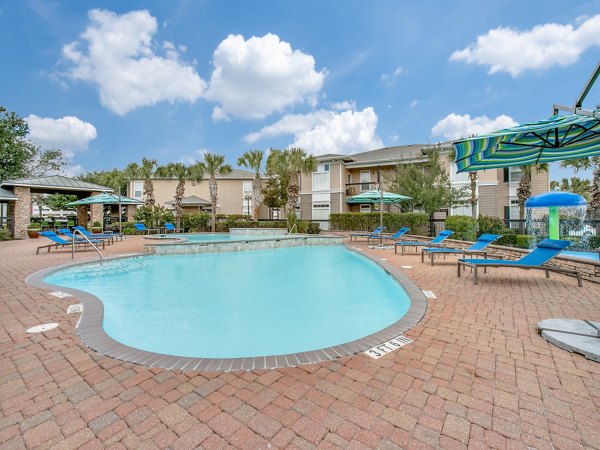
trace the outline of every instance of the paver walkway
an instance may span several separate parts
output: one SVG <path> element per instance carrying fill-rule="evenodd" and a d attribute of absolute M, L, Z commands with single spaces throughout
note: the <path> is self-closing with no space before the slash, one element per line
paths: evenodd
<path fill-rule="evenodd" d="M 207 448 L 401 448 L 600 449 L 600 365 L 554 347 L 535 333 L 538 320 L 559 317 L 596 320 L 600 319 L 600 285 L 587 282 L 580 289 L 573 278 L 554 274 L 548 281 L 542 271 L 491 270 L 474 287 L 470 273 L 458 279 L 453 258 L 432 266 L 420 263 L 420 255 L 394 255 L 392 250 L 368 250 L 397 266 L 413 266 L 405 271 L 422 289 L 434 291 L 438 298 L 430 300 L 424 321 L 406 333 L 414 342 L 375 361 L 362 354 L 320 364 L 258 372 L 204 373 L 149 369 L 99 355 L 82 345 L 74 329 L 79 315 L 64 313 L 74 299 L 59 299 L 26 284 L 25 277 L 39 269 L 70 262 L 70 252 L 35 255 L 36 240 L 0 242 L 0 448 Z M 142 237 L 135 237 L 107 248 L 107 254 L 140 252 Z M 42 334 L 28 335 L 25 329 L 46 322 L 59 322 L 59 328 Z M 77 260 L 95 257 L 90 253 L 77 255 Z"/>

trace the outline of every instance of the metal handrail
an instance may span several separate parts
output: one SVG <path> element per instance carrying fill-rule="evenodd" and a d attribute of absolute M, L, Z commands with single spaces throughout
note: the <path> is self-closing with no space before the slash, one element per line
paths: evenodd
<path fill-rule="evenodd" d="M 292 234 L 292 233 L 295 228 L 297 229 L 297 225 L 296 222 L 288 232 L 287 234 L 289 235 Z"/>
<path fill-rule="evenodd" d="M 75 236 L 78 232 L 96 251 L 97 251 L 100 257 L 100 262 L 102 265 L 102 260 L 103 256 L 101 252 L 95 244 L 84 234 L 78 229 L 74 229 L 73 231 L 72 246 L 72 259 L 74 259 L 75 247 L 76 242 L 75 241 Z"/>

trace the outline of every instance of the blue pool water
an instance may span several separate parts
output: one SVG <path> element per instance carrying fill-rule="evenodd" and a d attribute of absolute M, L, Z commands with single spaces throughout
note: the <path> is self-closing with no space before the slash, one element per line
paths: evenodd
<path fill-rule="evenodd" d="M 186 239 L 190 242 L 200 242 L 223 241 L 243 241 L 261 239 L 268 239 L 279 238 L 283 236 L 262 236 L 251 236 L 235 235 L 231 235 L 227 233 L 208 233 L 204 234 L 180 234 L 176 236 Z M 166 237 L 172 237 L 172 235 L 166 235 Z"/>
<path fill-rule="evenodd" d="M 148 256 L 117 260 L 70 268 L 45 277 L 47 283 L 80 289 L 92 293 L 102 300 L 105 308 L 103 327 L 106 333 L 121 343 L 149 351 L 180 356 L 221 358 L 285 354 L 319 349 L 355 340 L 378 331 L 395 322 L 405 314 L 410 304 L 406 291 L 390 276 L 373 262 L 341 246 L 322 246 L 211 254 Z"/>
<path fill-rule="evenodd" d="M 586 259 L 589 259 L 597 261 L 600 260 L 600 254 L 597 252 L 590 252 L 568 251 L 562 251 L 560 254 L 561 256 L 574 257 Z"/>

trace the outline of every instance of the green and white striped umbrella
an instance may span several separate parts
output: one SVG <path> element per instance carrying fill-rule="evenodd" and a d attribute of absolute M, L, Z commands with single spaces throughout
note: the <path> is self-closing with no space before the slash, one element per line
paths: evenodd
<path fill-rule="evenodd" d="M 589 116 L 573 114 L 562 116 L 554 115 L 547 120 L 525 124 L 498 131 L 490 134 L 453 142 L 456 155 L 457 172 L 461 172 L 535 164 L 600 155 L 600 119 Z"/>

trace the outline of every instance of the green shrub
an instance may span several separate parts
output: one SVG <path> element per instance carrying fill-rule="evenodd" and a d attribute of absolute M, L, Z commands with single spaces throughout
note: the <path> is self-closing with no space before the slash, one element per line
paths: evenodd
<path fill-rule="evenodd" d="M 600 236 L 593 236 L 589 238 L 588 243 L 589 248 L 593 249 L 597 249 L 600 248 Z"/>
<path fill-rule="evenodd" d="M 308 234 L 320 234 L 321 230 L 320 228 L 320 224 L 317 222 L 309 222 L 308 225 L 306 232 Z"/>
<path fill-rule="evenodd" d="M 287 231 L 287 223 L 284 221 L 262 221 L 258 222 L 252 221 L 224 221 L 222 222 L 217 222 L 216 227 L 216 232 L 228 232 L 230 228 L 281 228 Z"/>
<path fill-rule="evenodd" d="M 135 228 L 127 227 L 122 229 L 122 233 L 125 235 L 130 235 L 137 234 L 138 230 Z"/>
<path fill-rule="evenodd" d="M 330 229 L 336 231 L 371 231 L 379 226 L 380 222 L 380 214 L 376 212 L 374 213 L 336 213 L 330 215 Z M 411 234 L 427 234 L 429 221 L 428 215 L 423 213 L 393 213 L 385 212 L 383 215 L 383 222 L 387 232 L 394 233 L 403 227 L 407 227 L 411 229 Z"/>
<path fill-rule="evenodd" d="M 505 226 L 503 220 L 497 217 L 479 215 L 478 220 L 478 234 L 502 234 L 505 230 Z"/>
<path fill-rule="evenodd" d="M 450 216 L 445 219 L 445 228 L 453 231 L 452 239 L 455 239 L 469 241 L 475 241 L 476 237 L 477 220 L 469 216 L 456 215 L 458 216 Z"/>
<path fill-rule="evenodd" d="M 199 213 L 186 214 L 182 216 L 181 225 L 183 229 L 187 232 L 202 232 L 209 231 L 210 214 L 206 212 L 197 212 Z"/>
<path fill-rule="evenodd" d="M 106 229 L 107 231 L 118 232 L 120 227 L 119 226 L 119 222 L 114 222 L 108 225 L 107 225 Z M 134 229 L 134 223 L 132 222 L 122 222 L 121 225 L 121 229 L 124 230 L 127 228 L 131 228 Z"/>
<path fill-rule="evenodd" d="M 163 226 L 167 222 L 175 222 L 175 217 L 173 212 L 161 206 L 156 205 L 152 207 L 141 206 L 137 208 L 134 218 L 136 222 L 142 222 L 148 228 L 158 228 Z"/>
<path fill-rule="evenodd" d="M 515 246 L 519 248 L 529 249 L 534 247 L 536 243 L 536 240 L 535 236 L 527 235 L 516 235 L 515 238 Z"/>
<path fill-rule="evenodd" d="M 512 247 L 516 247 L 516 230 L 512 229 L 505 229 L 502 233 L 502 237 L 498 239 L 495 243 L 495 244 L 499 245 Z"/>
<path fill-rule="evenodd" d="M 9 240 L 13 239 L 12 238 L 10 233 L 6 225 L 0 227 L 0 241 Z"/>

